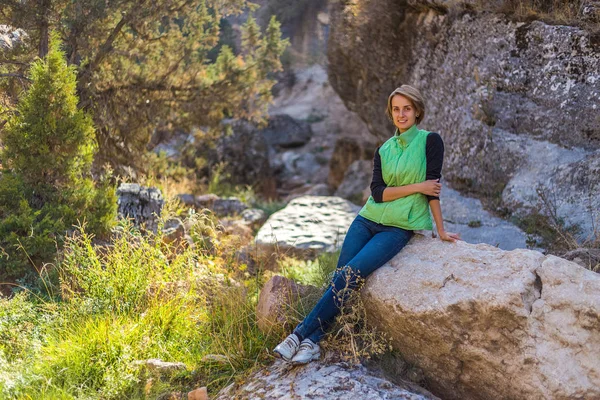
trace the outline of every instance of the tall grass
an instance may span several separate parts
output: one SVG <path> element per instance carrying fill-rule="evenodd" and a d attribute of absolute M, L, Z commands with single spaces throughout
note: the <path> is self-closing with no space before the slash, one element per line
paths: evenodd
<path fill-rule="evenodd" d="M 156 235 L 143 236 L 129 224 L 123 222 L 108 245 L 98 246 L 84 230 L 67 242 L 64 256 L 57 266 L 59 274 L 59 296 L 42 298 L 27 292 L 0 301 L 0 398 L 120 399 L 155 398 L 165 392 L 175 390 L 190 390 L 200 386 L 208 386 L 210 393 L 214 393 L 243 373 L 270 360 L 271 356 L 265 350 L 275 345 L 278 337 L 260 332 L 257 327 L 254 313 L 260 281 L 235 282 L 236 271 L 225 267 L 225 261 L 220 258 L 219 239 L 210 238 L 217 248 L 209 252 L 204 247 L 166 244 L 159 229 Z M 155 377 L 146 370 L 143 361 L 151 358 L 183 362 L 187 369 L 174 375 Z M 195 229 L 198 236 L 218 235 L 217 231 L 210 221 L 197 222 L 206 225 Z M 221 355 L 217 360 L 206 355 Z"/>

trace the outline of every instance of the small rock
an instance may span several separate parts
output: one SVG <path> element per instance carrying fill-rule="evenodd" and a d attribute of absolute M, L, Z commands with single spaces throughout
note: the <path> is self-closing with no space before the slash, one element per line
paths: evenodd
<path fill-rule="evenodd" d="M 207 389 L 206 387 L 203 387 L 196 389 L 188 393 L 188 400 L 208 400 L 208 396 Z"/>
<path fill-rule="evenodd" d="M 180 362 L 166 362 L 159 359 L 149 359 L 146 361 L 146 365 L 149 371 L 160 375 L 165 374 L 170 374 L 174 372 L 180 371 L 184 371 L 186 368 L 185 364 Z"/>
<path fill-rule="evenodd" d="M 225 364 L 229 363 L 229 359 L 225 356 L 220 354 L 209 354 L 204 356 L 203 356 L 201 360 L 203 362 L 212 362 L 216 363 Z"/>
<path fill-rule="evenodd" d="M 252 209 L 247 209 L 241 212 L 240 216 L 244 222 L 252 227 L 255 227 L 261 225 L 265 222 L 267 218 L 266 213 L 262 210 L 254 208 L 250 208 Z"/>
<path fill-rule="evenodd" d="M 259 328 L 264 332 L 269 332 L 275 326 L 284 326 L 289 322 L 286 315 L 290 308 L 299 298 L 307 295 L 310 291 L 316 289 L 311 286 L 300 285 L 289 279 L 279 275 L 275 275 L 264 285 L 260 293 L 256 311 L 257 321 Z"/>
<path fill-rule="evenodd" d="M 166 243 L 172 243 L 179 240 L 183 239 L 186 235 L 185 227 L 183 223 L 180 219 L 176 218 L 172 218 L 167 221 L 164 226 L 163 233 L 163 241 Z"/>
<path fill-rule="evenodd" d="M 190 194 L 180 194 L 176 196 L 180 201 L 183 204 L 189 207 L 195 207 L 196 205 L 196 200 L 194 195 Z"/>

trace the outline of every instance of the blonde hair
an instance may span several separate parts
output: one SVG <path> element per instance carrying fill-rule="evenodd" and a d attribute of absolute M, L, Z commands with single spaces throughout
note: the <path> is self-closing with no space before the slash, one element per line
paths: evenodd
<path fill-rule="evenodd" d="M 423 97 L 419 90 L 411 86 L 407 85 L 402 85 L 395 89 L 388 97 L 386 114 L 390 120 L 393 120 L 392 109 L 392 100 L 394 96 L 399 95 L 406 97 L 411 102 L 415 109 L 416 117 L 416 124 L 418 124 L 424 119 L 425 113 L 425 106 Z"/>

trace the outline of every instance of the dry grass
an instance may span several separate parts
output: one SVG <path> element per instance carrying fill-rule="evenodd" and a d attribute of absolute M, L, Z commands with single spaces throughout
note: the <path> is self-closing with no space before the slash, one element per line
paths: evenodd
<path fill-rule="evenodd" d="M 582 19 L 584 8 L 588 5 L 589 1 L 583 0 L 507 0 L 495 2 L 491 2 L 484 0 L 476 0 L 469 5 L 478 11 L 488 11 L 499 12 L 508 15 L 517 20 L 524 21 L 540 20 L 550 24 L 580 26 L 594 31 L 597 30 L 600 24 L 600 9 L 588 16 L 587 20 Z"/>

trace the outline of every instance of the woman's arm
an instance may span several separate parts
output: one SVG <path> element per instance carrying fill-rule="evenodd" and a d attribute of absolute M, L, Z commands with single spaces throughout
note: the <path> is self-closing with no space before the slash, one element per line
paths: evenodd
<path fill-rule="evenodd" d="M 376 203 L 391 201 L 417 193 L 422 193 L 429 196 L 439 196 L 441 185 L 437 180 L 431 179 L 424 182 L 409 185 L 394 187 L 389 187 L 386 185 L 382 175 L 381 159 L 379 153 L 379 146 L 375 151 L 373 162 L 373 175 L 370 187 L 372 196 Z"/>
<path fill-rule="evenodd" d="M 456 240 L 460 240 L 460 234 L 450 232 L 446 232 L 444 228 L 441 207 L 439 199 L 435 199 L 428 202 L 435 222 L 440 239 L 447 241 L 455 242 Z"/>
<path fill-rule="evenodd" d="M 441 188 L 441 184 L 436 180 L 428 180 L 424 182 L 394 187 L 386 187 L 383 191 L 382 196 L 383 202 L 395 200 L 399 198 L 405 197 L 417 193 L 421 193 L 429 196 L 439 196 Z"/>

